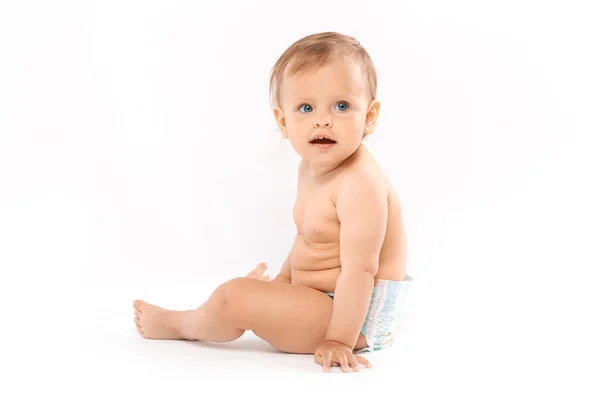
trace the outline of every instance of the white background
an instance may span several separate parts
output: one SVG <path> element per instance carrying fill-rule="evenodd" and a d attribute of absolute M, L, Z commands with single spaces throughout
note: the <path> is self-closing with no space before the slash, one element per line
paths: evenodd
<path fill-rule="evenodd" d="M 30 392 L 92 398 L 160 398 L 182 394 L 200 399 L 210 389 L 260 397 L 355 396 L 498 398 L 544 395 L 598 399 L 600 370 L 598 336 L 599 205 L 598 146 L 600 98 L 597 9 L 585 2 L 502 1 L 300 1 L 243 2 L 149 1 L 4 1 L 0 3 L 0 245 L 1 355 L 3 370 L 2 398 L 17 398 Z M 366 143 L 400 194 L 408 237 L 409 274 L 415 279 L 406 300 L 399 343 L 390 350 L 367 356 L 376 368 L 356 374 L 323 374 L 310 356 L 280 355 L 249 332 L 237 342 L 221 346 L 142 340 L 134 329 L 131 301 L 138 297 L 172 308 L 197 307 L 220 282 L 243 274 L 263 260 L 275 276 L 295 237 L 292 216 L 298 156 L 280 139 L 268 102 L 268 73 L 280 54 L 297 39 L 319 31 L 336 31 L 356 36 L 371 54 L 379 73 L 381 112 L 377 131 Z"/>

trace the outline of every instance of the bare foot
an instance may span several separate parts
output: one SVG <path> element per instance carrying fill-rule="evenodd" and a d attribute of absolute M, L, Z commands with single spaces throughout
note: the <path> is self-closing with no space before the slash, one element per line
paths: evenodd
<path fill-rule="evenodd" d="M 138 331 L 141 336 L 148 339 L 186 339 L 174 328 L 176 320 L 181 312 L 168 310 L 162 308 L 145 302 L 141 300 L 136 300 L 132 303 L 135 310 L 134 321 Z"/>
<path fill-rule="evenodd" d="M 254 269 L 248 273 L 246 277 L 257 279 L 265 281 L 269 281 L 270 277 L 267 275 L 263 276 L 263 275 L 267 269 L 267 267 L 266 263 L 261 263 L 257 266 Z"/>
<path fill-rule="evenodd" d="M 183 321 L 185 314 L 194 311 L 174 311 L 165 309 L 148 303 L 142 300 L 136 300 L 132 303 L 135 310 L 134 322 L 139 333 L 143 337 L 149 339 L 165 339 L 174 340 L 179 339 L 194 340 L 196 339 L 184 337 L 177 328 Z M 266 263 L 261 263 L 245 276 L 251 278 L 266 281 L 270 280 L 269 276 L 264 274 L 267 269 Z"/>

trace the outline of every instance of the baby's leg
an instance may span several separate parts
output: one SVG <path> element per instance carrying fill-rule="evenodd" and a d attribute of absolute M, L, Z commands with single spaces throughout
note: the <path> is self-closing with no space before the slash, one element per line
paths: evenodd
<path fill-rule="evenodd" d="M 266 281 L 245 277 L 233 279 L 219 286 L 202 306 L 195 310 L 183 311 L 169 311 L 138 300 L 134 302 L 138 330 L 143 337 L 157 339 L 182 339 L 221 342 L 236 340 L 247 330 L 253 330 L 255 334 L 283 352 L 312 354 L 325 336 L 332 310 L 332 301 L 325 293 L 299 285 Z M 355 348 L 361 348 L 366 345 L 362 336 Z"/>
<path fill-rule="evenodd" d="M 192 338 L 186 338 L 179 332 L 168 327 L 172 323 L 165 320 L 172 319 L 184 318 L 190 311 L 177 311 L 167 310 L 138 300 L 134 302 L 135 314 L 134 320 L 139 333 L 144 337 L 152 339 L 184 339 L 195 340 Z M 260 263 L 245 276 L 265 281 L 271 280 L 269 276 L 263 276 L 267 268 L 266 263 Z M 141 324 L 142 308 L 146 309 L 146 315 L 144 316 L 145 330 L 143 330 Z M 233 340 L 240 336 L 235 336 L 235 334 L 240 332 L 234 332 Z"/>

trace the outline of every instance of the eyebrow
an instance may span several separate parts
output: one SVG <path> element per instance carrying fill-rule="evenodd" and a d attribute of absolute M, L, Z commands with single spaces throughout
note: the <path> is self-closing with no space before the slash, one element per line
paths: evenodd
<path fill-rule="evenodd" d="M 342 99 L 347 98 L 354 99 L 356 95 L 352 94 L 337 94 L 339 95 L 332 96 L 330 97 L 337 99 Z M 307 96 L 300 96 L 296 95 L 294 100 L 301 101 L 313 101 L 315 97 Z"/>

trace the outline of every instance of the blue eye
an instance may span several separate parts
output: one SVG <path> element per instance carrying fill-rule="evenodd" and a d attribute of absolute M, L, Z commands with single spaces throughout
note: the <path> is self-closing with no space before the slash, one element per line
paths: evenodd
<path fill-rule="evenodd" d="M 349 105 L 348 104 L 344 102 L 339 102 L 341 103 L 337 103 L 336 107 L 339 111 L 346 111 L 349 107 Z M 337 108 L 337 105 L 341 105 L 342 106 L 341 110 L 340 108 Z"/>
<path fill-rule="evenodd" d="M 302 104 L 304 105 L 300 106 L 300 111 L 303 112 L 308 112 L 312 111 L 312 107 L 311 106 L 307 104 Z M 302 111 L 307 109 L 304 108 L 307 107 L 311 109 L 307 111 Z"/>

